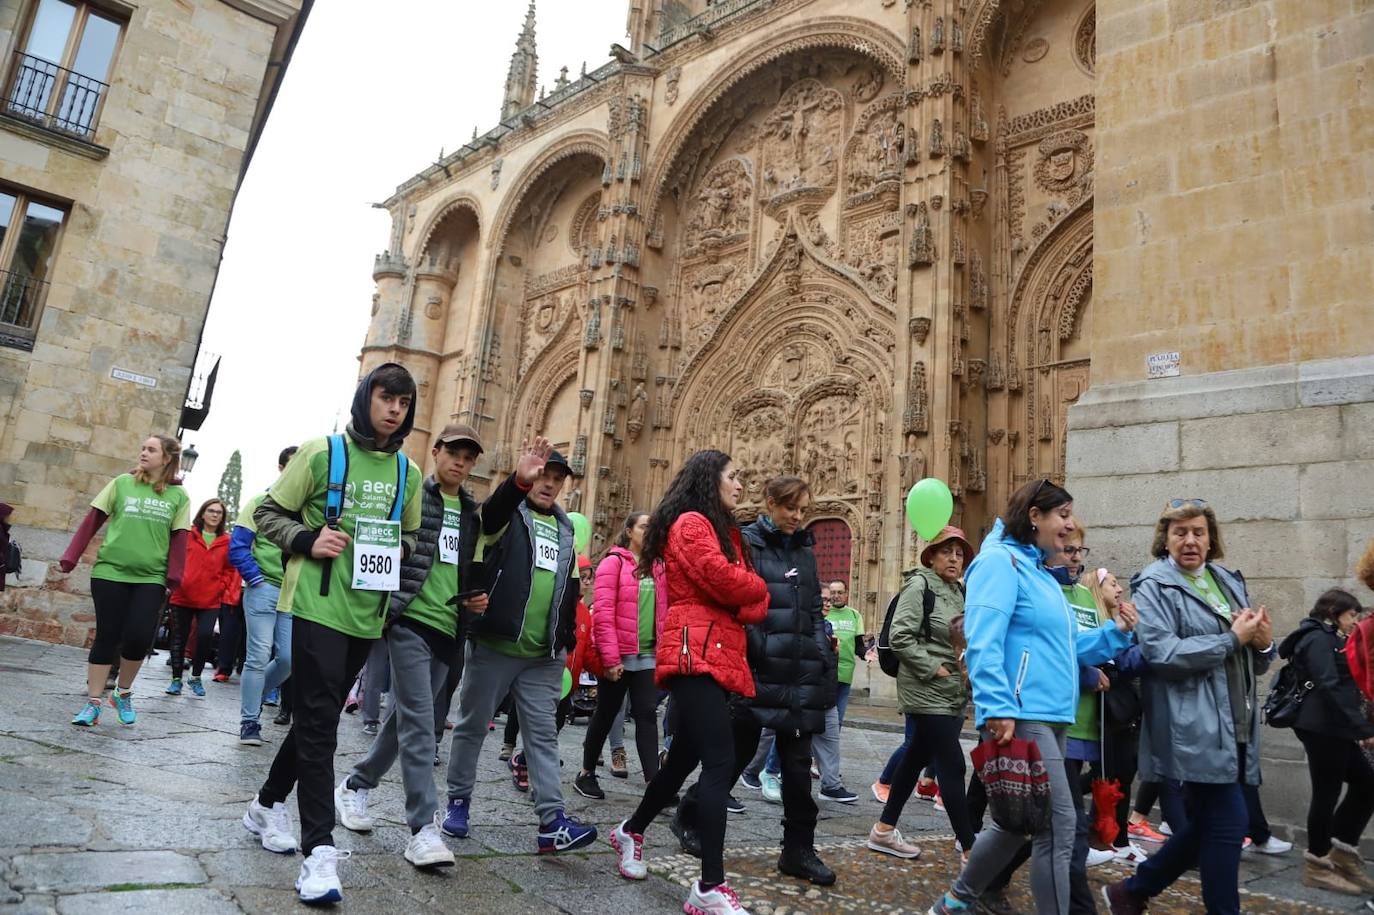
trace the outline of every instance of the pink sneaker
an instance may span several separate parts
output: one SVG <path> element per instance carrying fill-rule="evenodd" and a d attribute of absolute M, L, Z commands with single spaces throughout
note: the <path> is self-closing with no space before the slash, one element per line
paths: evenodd
<path fill-rule="evenodd" d="M 740 903 L 736 894 L 726 883 L 722 883 L 708 890 L 703 890 L 698 880 L 692 886 L 688 899 L 684 902 L 683 910 L 686 915 L 750 915 Z"/>
<path fill-rule="evenodd" d="M 643 835 L 628 832 L 625 828 L 625 824 L 623 820 L 610 834 L 610 843 L 619 854 L 618 867 L 619 873 L 627 879 L 642 880 L 647 877 L 647 869 L 642 859 Z"/>

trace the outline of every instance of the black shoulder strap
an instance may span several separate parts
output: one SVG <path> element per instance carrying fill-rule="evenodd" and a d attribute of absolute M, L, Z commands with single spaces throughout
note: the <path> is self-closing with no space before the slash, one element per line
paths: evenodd
<path fill-rule="evenodd" d="M 919 636 L 922 641 L 929 641 L 931 637 L 930 628 L 930 622 L 936 603 L 936 597 L 927 583 L 923 595 L 923 612 L 922 621 L 919 630 Z"/>

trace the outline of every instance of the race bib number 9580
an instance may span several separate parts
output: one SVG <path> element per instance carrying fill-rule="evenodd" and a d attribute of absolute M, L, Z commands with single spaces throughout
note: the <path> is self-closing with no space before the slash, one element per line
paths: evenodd
<path fill-rule="evenodd" d="M 359 518 L 356 525 L 353 546 L 354 562 L 352 582 L 353 589 L 366 590 L 395 591 L 399 589 L 399 576 L 401 557 L 401 536 L 400 523 L 395 521 Z"/>

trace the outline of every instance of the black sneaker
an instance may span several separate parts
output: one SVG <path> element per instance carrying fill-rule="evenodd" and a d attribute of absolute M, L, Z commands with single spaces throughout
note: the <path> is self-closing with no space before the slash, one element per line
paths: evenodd
<path fill-rule="evenodd" d="M 782 874 L 803 879 L 820 886 L 830 886 L 836 882 L 835 872 L 821 861 L 812 847 L 798 849 L 785 847 L 782 852 L 776 867 Z"/>
<path fill-rule="evenodd" d="M 700 838 L 696 830 L 685 825 L 682 821 L 679 811 L 670 820 L 670 830 L 678 840 L 683 851 L 699 859 L 702 855 Z"/>
<path fill-rule="evenodd" d="M 273 720 L 273 724 L 280 726 L 290 726 L 291 722 L 291 712 L 282 709 Z"/>
<path fill-rule="evenodd" d="M 740 775 L 740 782 L 745 786 L 755 790 L 761 790 L 762 785 L 758 775 L 745 771 Z"/>
<path fill-rule="evenodd" d="M 575 779 L 573 784 L 576 791 L 581 795 L 587 798 L 600 800 L 605 798 L 605 793 L 599 786 L 597 776 L 593 773 L 581 771 Z"/>
<path fill-rule="evenodd" d="M 434 758 L 433 764 L 436 768 L 441 765 L 441 760 L 439 752 L 436 751 Z"/>
<path fill-rule="evenodd" d="M 840 803 L 851 804 L 857 802 L 858 796 L 846 788 L 842 784 L 831 788 L 823 788 L 820 793 L 823 798 Z"/>
<path fill-rule="evenodd" d="M 363 725 L 362 731 L 366 735 L 375 737 L 379 731 L 379 723 L 375 722 L 368 722 Z"/>
<path fill-rule="evenodd" d="M 728 795 L 726 807 L 729 813 L 738 814 L 744 813 L 746 809 L 745 805 L 732 795 Z"/>

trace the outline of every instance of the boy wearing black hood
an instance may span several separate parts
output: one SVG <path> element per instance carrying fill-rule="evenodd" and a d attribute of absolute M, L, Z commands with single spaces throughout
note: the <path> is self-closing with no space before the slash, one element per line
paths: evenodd
<path fill-rule="evenodd" d="M 348 856 L 334 848 L 333 758 L 336 749 L 338 720 L 348 690 L 382 631 L 390 591 L 399 589 L 400 559 L 415 548 L 415 532 L 421 526 L 420 472 L 399 450 L 414 421 L 416 384 L 408 371 L 396 363 L 385 363 L 368 374 L 356 389 L 344 444 L 346 454 L 341 511 L 336 523 L 325 523 L 331 467 L 328 438 L 305 442 L 253 514 L 259 533 L 290 553 L 277 609 L 292 613 L 293 724 L 274 760 L 267 779 L 245 813 L 244 826 L 261 837 L 263 848 L 282 854 L 296 851 L 284 799 L 296 787 L 305 858 L 296 885 L 299 897 L 306 903 L 338 902 L 342 897 L 336 862 Z"/>

